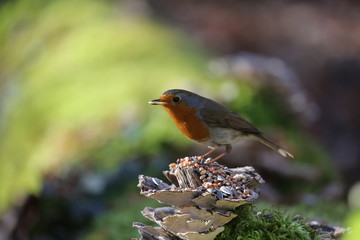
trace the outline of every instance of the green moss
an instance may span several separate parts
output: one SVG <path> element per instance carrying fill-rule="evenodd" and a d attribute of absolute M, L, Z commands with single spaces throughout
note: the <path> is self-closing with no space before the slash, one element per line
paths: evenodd
<path fill-rule="evenodd" d="M 225 230 L 215 238 L 218 240 L 223 239 L 250 240 L 258 240 L 267 239 L 271 240 L 292 239 L 306 240 L 315 239 L 320 239 L 311 228 L 305 225 L 303 220 L 301 219 L 292 220 L 290 215 L 277 210 L 265 210 L 258 213 L 255 213 L 253 205 L 247 204 L 236 209 L 235 211 L 238 216 L 225 226 Z"/>
<path fill-rule="evenodd" d="M 287 205 L 279 204 L 275 206 L 278 211 L 285 212 L 289 215 L 292 216 L 300 214 L 302 216 L 306 219 L 324 219 L 325 222 L 331 225 L 337 225 L 345 220 L 348 214 L 349 214 L 349 210 L 344 201 L 336 200 L 320 200 L 315 204 L 308 205 L 310 204 L 301 203 L 294 205 Z M 258 209 L 271 209 L 275 207 L 272 203 L 261 201 L 257 201 L 256 205 Z"/>

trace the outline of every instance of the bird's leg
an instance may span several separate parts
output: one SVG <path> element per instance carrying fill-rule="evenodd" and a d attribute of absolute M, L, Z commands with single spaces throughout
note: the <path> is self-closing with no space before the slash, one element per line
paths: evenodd
<path fill-rule="evenodd" d="M 216 148 L 212 149 L 208 152 L 203 155 L 202 157 L 205 159 L 209 157 L 211 155 L 216 151 Z"/>
<path fill-rule="evenodd" d="M 207 163 L 211 163 L 216 161 L 221 158 L 227 154 L 231 151 L 232 147 L 230 144 L 226 144 L 228 145 L 225 145 L 226 149 L 225 152 L 222 153 L 213 159 L 212 158 L 209 162 L 208 160 Z"/>

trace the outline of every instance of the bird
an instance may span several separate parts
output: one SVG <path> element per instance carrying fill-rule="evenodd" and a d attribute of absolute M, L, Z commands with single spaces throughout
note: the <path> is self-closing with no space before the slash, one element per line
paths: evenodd
<path fill-rule="evenodd" d="M 195 142 L 206 145 L 212 149 L 203 155 L 204 158 L 208 158 L 220 147 L 225 147 L 225 151 L 214 158 L 206 160 L 208 163 L 213 162 L 218 160 L 227 154 L 233 149 L 231 145 L 244 139 L 254 140 L 258 141 L 276 151 L 282 156 L 286 158 L 294 158 L 293 155 L 263 135 L 263 133 L 242 117 L 225 106 L 211 99 L 199 95 L 190 91 L 179 89 L 172 89 L 164 92 L 159 98 L 148 102 L 149 104 L 162 106 L 170 116 L 178 128 L 186 137 Z"/>

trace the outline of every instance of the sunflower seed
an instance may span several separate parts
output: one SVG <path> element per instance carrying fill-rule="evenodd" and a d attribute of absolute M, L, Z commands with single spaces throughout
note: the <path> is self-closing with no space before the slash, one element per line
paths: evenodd
<path fill-rule="evenodd" d="M 220 186 L 220 191 L 222 191 L 222 192 L 227 194 L 230 195 L 232 194 L 231 189 L 228 187 L 222 186 L 221 188 Z"/>
<path fill-rule="evenodd" d="M 217 178 L 218 181 L 224 181 L 226 179 L 222 177 L 223 176 L 218 175 Z"/>
<path fill-rule="evenodd" d="M 241 173 L 242 174 L 236 174 L 232 177 L 235 179 L 243 179 L 247 177 L 245 175 Z"/>
<path fill-rule="evenodd" d="M 224 198 L 224 196 L 222 192 L 220 191 L 216 191 L 216 197 L 220 200 Z"/>
<path fill-rule="evenodd" d="M 160 180 L 156 178 L 152 178 L 152 182 L 157 186 L 159 186 L 161 182 L 160 181 Z"/>
<path fill-rule="evenodd" d="M 211 193 L 214 193 L 216 190 L 212 188 L 208 188 L 207 191 Z"/>

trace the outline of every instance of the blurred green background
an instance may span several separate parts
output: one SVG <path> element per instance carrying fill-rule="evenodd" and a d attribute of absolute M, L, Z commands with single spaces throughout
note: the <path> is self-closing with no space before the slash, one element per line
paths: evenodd
<path fill-rule="evenodd" d="M 176 132 L 163 121 L 164 114 L 159 111 L 150 111 L 147 101 L 158 96 L 162 91 L 172 87 L 198 86 L 205 83 L 206 75 L 202 58 L 187 46 L 182 37 L 172 32 L 167 28 L 140 16 L 129 15 L 121 6 L 114 10 L 109 2 L 93 1 L 17 1 L 9 3 L 2 7 L 1 36 L 1 56 L 3 60 L 1 67 L 2 111 L 1 138 L 1 207 L 7 206 L 13 197 L 25 191 L 39 190 L 43 174 L 50 169 L 59 167 L 70 160 L 77 160 L 82 158 L 74 155 L 84 154 L 112 137 L 117 139 L 119 149 L 100 160 L 106 166 L 110 158 L 123 159 L 134 151 L 155 152 L 163 135 Z"/>
<path fill-rule="evenodd" d="M 163 1 L 147 1 L 53 0 L 3 1 L 0 6 L 0 155 L 0 213 L 2 217 L 0 235 L 7 239 L 125 239 L 139 236 L 131 226 L 134 221 L 146 222 L 139 212 L 146 206 L 158 205 L 140 196 L 136 187 L 138 174 L 150 174 L 159 177 L 168 164 L 183 156 L 200 154 L 206 151 L 206 147 L 197 146 L 182 136 L 162 109 L 148 105 L 148 101 L 156 98 L 167 89 L 184 88 L 218 100 L 240 113 L 296 156 L 294 162 L 287 162 L 258 144 L 240 146 L 223 162 L 230 166 L 253 165 L 262 173 L 268 184 L 263 192 L 263 206 L 277 205 L 308 217 L 319 218 L 334 224 L 359 225 L 352 210 L 360 206 L 352 204 L 349 211 L 347 198 L 349 190 L 357 200 L 357 188 L 351 188 L 358 179 L 349 177 L 336 159 L 342 159 L 347 148 L 334 152 L 329 141 L 334 136 L 323 134 L 335 128 L 333 122 L 318 110 L 328 109 L 326 98 L 321 98 L 319 93 L 328 76 L 309 67 L 308 59 L 294 56 L 303 51 L 304 45 L 289 44 L 291 37 L 282 36 L 285 43 L 268 34 L 269 46 L 260 46 L 266 39 L 251 40 L 262 29 L 241 27 L 238 34 L 230 26 L 252 21 L 247 15 L 239 23 L 234 16 L 239 16 L 231 7 L 253 11 L 256 5 L 249 7 L 246 0 L 239 5 L 230 0 L 220 6 L 213 2 L 202 5 L 189 1 L 174 1 L 176 8 Z M 325 72 L 337 61 L 314 59 L 324 63 L 318 68 Z M 283 58 L 279 45 L 286 46 L 292 53 Z M 350 79 L 356 65 L 352 68 L 339 69 Z M 316 82 L 311 84 L 301 79 L 309 76 Z M 236 55 L 241 51 L 257 53 L 252 55 Z M 342 126 L 353 126 L 354 121 L 344 121 Z M 267 6 L 266 1 L 260 1 L 256 7 Z M 195 9 L 203 11 L 198 19 Z M 355 141 L 349 142 L 347 146 L 357 146 Z M 279 3 L 280 9 L 289 7 Z M 9 216 L 16 220 L 8 222 Z"/>

